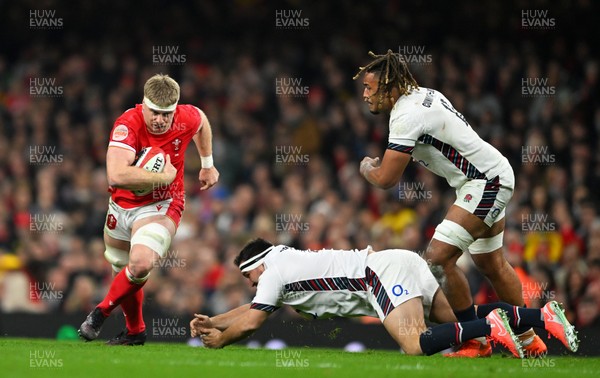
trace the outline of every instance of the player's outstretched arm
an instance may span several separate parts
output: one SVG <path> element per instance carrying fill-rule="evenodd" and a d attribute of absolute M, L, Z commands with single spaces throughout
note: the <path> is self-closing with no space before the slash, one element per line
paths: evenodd
<path fill-rule="evenodd" d="M 245 304 L 229 311 L 228 312 L 211 317 L 201 314 L 194 314 L 194 318 L 190 323 L 190 328 L 192 333 L 192 337 L 198 336 L 200 332 L 196 332 L 201 328 L 215 328 L 221 331 L 223 331 L 236 321 L 240 316 L 244 316 L 250 308 L 250 304 Z"/>
<path fill-rule="evenodd" d="M 387 149 L 381 162 L 378 157 L 376 158 L 365 157 L 360 164 L 360 172 L 363 177 L 373 185 L 382 189 L 388 189 L 398 183 L 406 167 L 410 161 L 412 155 L 405 153 Z"/>
<path fill-rule="evenodd" d="M 202 168 L 199 173 L 199 180 L 201 184 L 201 190 L 205 190 L 211 187 L 217 183 L 219 176 L 218 170 L 214 167 L 212 155 L 212 130 L 209 122 L 205 114 L 200 109 L 199 111 L 202 119 L 200 128 L 197 133 L 193 136 L 193 140 L 196 145 L 198 152 L 202 162 Z"/>
<path fill-rule="evenodd" d="M 106 161 L 107 169 L 107 177 L 110 186 L 123 189 L 132 190 L 146 189 L 154 184 L 170 184 L 174 179 L 176 175 L 176 168 L 171 164 L 169 155 L 167 155 L 164 171 L 160 173 L 154 173 L 139 167 L 132 166 L 135 159 L 135 153 L 127 149 L 112 146 L 108 148 Z"/>
<path fill-rule="evenodd" d="M 261 311 L 263 310 L 249 309 L 244 317 L 239 317 L 232 325 L 222 332 L 215 328 L 205 329 L 200 329 L 202 341 L 205 346 L 211 348 L 221 348 L 241 340 L 249 336 L 259 328 L 269 316 L 271 312 Z"/>

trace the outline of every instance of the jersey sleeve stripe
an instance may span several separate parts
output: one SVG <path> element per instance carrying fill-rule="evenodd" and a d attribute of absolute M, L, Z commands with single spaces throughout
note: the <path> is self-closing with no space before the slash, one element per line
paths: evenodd
<path fill-rule="evenodd" d="M 252 302 L 250 308 L 253 309 L 267 312 L 271 313 L 277 311 L 280 307 L 269 305 L 258 303 Z"/>
<path fill-rule="evenodd" d="M 109 143 L 109 147 L 117 147 L 126 149 L 131 151 L 135 153 L 136 151 L 134 148 L 124 143 L 112 141 L 110 142 Z"/>
<path fill-rule="evenodd" d="M 409 154 L 413 154 L 412 153 L 414 149 L 414 146 L 409 146 L 401 145 L 389 142 L 387 148 L 388 149 L 392 150 Z"/>

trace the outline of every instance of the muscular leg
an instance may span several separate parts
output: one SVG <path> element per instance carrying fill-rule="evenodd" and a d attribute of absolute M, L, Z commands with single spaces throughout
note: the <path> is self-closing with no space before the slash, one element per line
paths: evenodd
<path fill-rule="evenodd" d="M 433 273 L 438 279 L 450 305 L 455 312 L 460 312 L 470 309 L 473 304 L 467 280 L 464 273 L 455 263 L 463 252 L 460 248 L 433 238 L 425 254 L 425 258 L 430 266 Z M 448 212 L 445 219 L 451 221 L 460 225 L 475 239 L 484 234 L 489 229 L 485 223 L 474 215 L 458 206 L 453 205 Z M 471 320 L 469 319 L 458 319 L 461 320 Z"/>
<path fill-rule="evenodd" d="M 427 261 L 431 268 L 432 272 L 438 281 L 452 309 L 458 310 L 462 310 L 467 308 L 473 304 L 467 279 L 464 273 L 456 264 L 456 263 L 462 252 L 456 247 L 437 240 L 433 239 L 429 245 L 425 255 Z"/>
<path fill-rule="evenodd" d="M 516 273 L 512 267 L 504 257 L 502 247 L 492 252 L 483 254 L 473 254 L 472 257 L 475 264 L 478 268 L 489 280 L 501 301 L 517 306 L 524 307 L 524 301 L 522 291 L 522 285 Z"/>
<path fill-rule="evenodd" d="M 121 303 L 126 319 L 128 334 L 138 334 L 144 332 L 146 327 L 143 317 L 142 310 L 144 295 L 143 290 L 141 289 L 129 296 Z M 130 262 L 130 269 L 139 274 L 135 276 L 138 277 L 147 269 L 144 269 L 144 263 L 148 258 L 148 248 L 143 245 L 136 244 L 135 247 L 146 247 L 147 250 L 138 255 L 136 250 L 135 257 L 136 255 L 135 261 Z M 151 257 L 152 264 L 146 275 L 150 273 L 149 272 L 156 264 L 156 262 L 159 258 L 158 254 L 154 251 L 150 250 L 152 252 Z M 172 237 L 175 232 L 175 228 L 169 228 L 173 223 L 167 220 L 167 223 L 160 223 L 164 225 L 166 224 Z M 134 231 L 136 231 L 142 226 L 147 223 L 140 222 L 139 224 L 134 224 Z M 148 222 L 154 220 L 151 218 L 145 220 Z"/>
<path fill-rule="evenodd" d="M 143 290 L 138 290 L 135 293 L 124 298 L 121 303 L 122 310 L 126 321 L 126 327 L 130 334 L 137 334 L 143 332 L 145 329 L 145 325 L 141 311 L 141 305 L 143 301 Z M 115 239 L 105 233 L 104 238 L 105 245 L 119 251 L 129 251 L 130 247 L 130 243 L 126 241 Z M 115 276 L 128 264 L 129 256 L 129 252 L 127 252 L 126 258 L 121 258 L 115 259 L 115 255 L 110 258 L 106 257 L 113 265 L 113 276 Z"/>
<path fill-rule="evenodd" d="M 134 243 L 131 247 L 130 254 L 129 263 L 127 267 L 117 274 L 105 298 L 98 306 L 106 317 L 112 310 L 128 297 L 133 296 L 144 284 L 155 263 L 159 258 L 158 253 L 161 251 L 155 251 L 144 244 L 138 244 Z M 132 229 L 132 237 L 135 236 L 137 231 L 142 227 L 151 223 L 156 223 L 166 227 L 171 237 L 175 232 L 175 225 L 170 219 L 164 216 L 152 216 L 135 222 Z M 136 307 L 141 307 L 141 298 L 137 296 L 136 303 Z"/>
<path fill-rule="evenodd" d="M 383 323 L 386 329 L 406 354 L 413 355 L 425 354 L 430 355 L 459 344 L 464 341 L 478 337 L 490 336 L 491 329 L 485 318 L 461 323 L 453 322 L 445 323 L 428 329 L 425 323 L 423 310 L 422 299 L 418 297 L 409 300 L 401 304 L 388 314 Z M 437 308 L 436 315 L 448 317 L 453 316 L 445 299 L 442 292 L 436 294 L 437 302 L 432 308 L 432 312 Z"/>
<path fill-rule="evenodd" d="M 521 282 L 513 268 L 505 259 L 502 247 L 489 252 L 485 251 L 479 251 L 471 254 L 474 262 L 477 267 L 489 280 L 501 301 L 508 303 L 512 305 L 522 307 L 525 305 L 523 297 Z M 534 341 L 535 333 L 529 326 L 519 326 L 514 329 L 525 346 Z M 482 236 L 482 238 L 489 238 L 498 235 L 504 230 L 505 220 L 503 219 L 495 223 L 489 231 Z M 539 340 L 540 350 L 544 349 L 543 343 Z"/>
<path fill-rule="evenodd" d="M 441 289 L 438 289 L 434 296 L 434 297 L 429 316 L 430 320 L 437 323 L 442 323 L 457 322 L 456 317 L 445 295 Z"/>
<path fill-rule="evenodd" d="M 409 300 L 403 303 L 390 312 L 383 322 L 385 328 L 406 354 L 415 355 L 419 355 L 423 353 L 420 346 L 419 339 L 421 334 L 427 331 L 424 317 L 423 306 L 421 297 L 417 297 Z"/>

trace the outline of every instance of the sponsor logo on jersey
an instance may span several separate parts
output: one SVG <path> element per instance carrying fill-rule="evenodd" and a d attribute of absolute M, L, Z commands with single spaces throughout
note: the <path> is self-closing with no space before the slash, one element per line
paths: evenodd
<path fill-rule="evenodd" d="M 128 130 L 127 126 L 123 125 L 119 125 L 114 129 L 113 133 L 113 137 L 112 135 L 114 141 L 121 141 L 126 139 L 128 135 Z"/>
<path fill-rule="evenodd" d="M 398 297 L 404 295 L 404 294 L 408 295 L 409 293 L 408 291 L 403 288 L 401 284 L 396 284 L 396 285 L 392 287 L 392 294 Z"/>

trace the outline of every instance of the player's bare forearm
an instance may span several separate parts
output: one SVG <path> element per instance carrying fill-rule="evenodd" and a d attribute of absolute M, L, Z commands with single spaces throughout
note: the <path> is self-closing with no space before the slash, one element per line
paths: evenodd
<path fill-rule="evenodd" d="M 210 124 L 204 113 L 200 111 L 202 122 L 201 126 L 197 133 L 193 136 L 193 140 L 196 145 L 198 152 L 202 162 L 202 169 L 200 170 L 198 178 L 201 184 L 200 190 L 206 190 L 213 186 L 218 182 L 219 174 L 218 170 L 214 167 L 212 153 L 212 132 Z"/>
<path fill-rule="evenodd" d="M 369 183 L 378 188 L 383 189 L 387 189 L 392 185 L 388 186 L 382 183 L 382 179 L 380 174 L 378 174 L 380 170 L 378 167 L 367 166 L 366 168 L 360 170 L 363 176 Z"/>
<path fill-rule="evenodd" d="M 212 348 L 221 348 L 246 338 L 256 331 L 261 326 L 268 316 L 270 314 L 263 311 L 250 309 L 244 317 L 240 317 L 229 327 L 224 331 L 219 333 L 211 331 L 208 335 L 203 338 L 205 345 Z"/>
<path fill-rule="evenodd" d="M 200 157 L 212 156 L 212 131 L 210 123 L 203 112 L 202 115 L 202 125 L 199 131 L 193 136 L 193 140 L 196 145 Z"/>
<path fill-rule="evenodd" d="M 113 187 L 129 190 L 136 190 L 145 189 L 152 185 L 158 185 L 164 183 L 165 179 L 163 173 L 155 173 L 147 171 L 141 168 L 131 166 L 133 167 L 124 167 L 115 172 L 108 174 L 109 180 L 109 185 Z"/>
<path fill-rule="evenodd" d="M 361 161 L 359 170 L 361 174 L 368 182 L 377 187 L 383 189 L 388 189 L 398 183 L 410 159 L 410 155 L 405 153 L 387 149 L 381 162 L 380 162 L 379 158 L 374 158 L 366 157 Z"/>
<path fill-rule="evenodd" d="M 128 190 L 134 190 L 145 189 L 153 185 L 170 184 L 175 177 L 176 171 L 170 162 L 170 157 L 167 156 L 164 170 L 160 173 L 151 172 L 139 167 L 132 166 L 135 156 L 134 152 L 114 147 L 109 147 L 106 163 L 107 167 L 107 178 L 110 186 Z"/>
<path fill-rule="evenodd" d="M 394 185 L 395 183 L 387 177 L 383 175 L 383 171 L 379 165 L 379 158 L 372 159 L 367 157 L 363 159 L 360 165 L 360 172 L 367 181 L 371 184 L 378 188 L 383 189 L 387 189 Z"/>
<path fill-rule="evenodd" d="M 222 331 L 226 330 L 229 327 L 241 317 L 245 315 L 250 309 L 250 304 L 246 304 L 231 310 L 223 314 L 220 314 L 210 318 L 211 321 L 214 328 L 216 328 Z"/>

